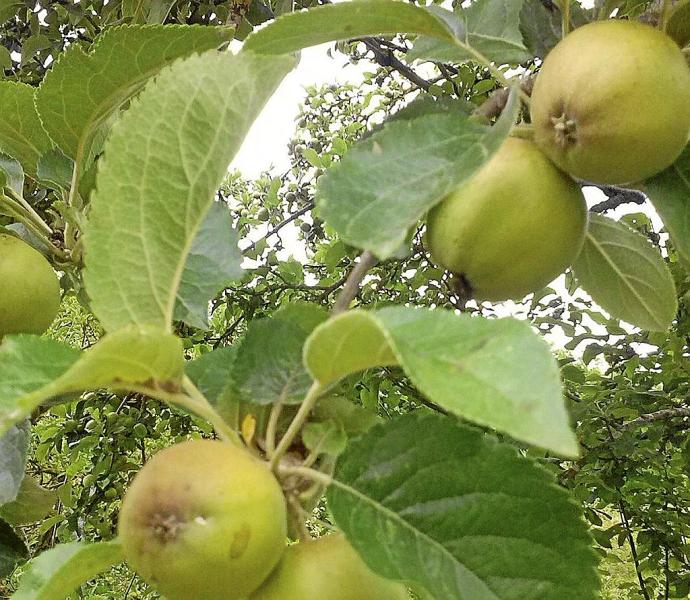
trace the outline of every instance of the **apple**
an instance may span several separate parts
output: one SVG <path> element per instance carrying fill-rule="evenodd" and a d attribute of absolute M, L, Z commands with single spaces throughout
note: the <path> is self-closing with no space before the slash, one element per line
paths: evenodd
<path fill-rule="evenodd" d="M 312 541 L 300 542 L 289 547 L 279 565 L 262 587 L 250 597 L 250 600 L 408 600 L 409 596 L 406 589 L 402 584 L 380 577 L 368 568 L 343 535 L 333 534 Z"/>
<path fill-rule="evenodd" d="M 509 299 L 518 300 L 548 284 L 574 261 L 582 247 L 587 221 L 586 203 L 579 186 L 550 162 L 531 141 L 512 137 L 507 139 L 490 160 L 471 178 L 430 211 L 427 221 L 426 243 L 435 262 L 460 277 L 469 296 L 481 300 L 499 301 Z"/>
<path fill-rule="evenodd" d="M 2 285 L 0 296 L 0 339 L 7 334 L 25 333 L 42 334 L 54 320 L 60 304 L 60 289 L 57 276 L 47 259 L 39 252 L 18 238 L 7 234 L 0 234 L 0 281 Z"/>
<path fill-rule="evenodd" d="M 690 133 L 690 69 L 680 49 L 671 38 L 651 26 L 632 21 L 608 20 L 588 24 L 577 29 L 563 39 L 546 57 L 535 82 L 530 109 L 537 144 L 558 166 L 577 178 L 601 184 L 619 184 L 642 181 L 671 165 L 686 146 Z"/>
<path fill-rule="evenodd" d="M 170 600 L 237 600 L 246 598 L 264 581 L 279 561 L 286 547 L 287 525 L 286 507 L 282 490 L 266 464 L 243 449 L 221 441 L 195 440 L 177 444 L 158 453 L 137 474 L 124 499 L 119 521 L 119 534 L 127 561 L 143 578 Z"/>

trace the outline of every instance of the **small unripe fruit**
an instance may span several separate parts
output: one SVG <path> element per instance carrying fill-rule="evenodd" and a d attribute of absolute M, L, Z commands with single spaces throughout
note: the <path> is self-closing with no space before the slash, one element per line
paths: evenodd
<path fill-rule="evenodd" d="M 303 222 L 300 224 L 300 228 L 303 233 L 309 233 L 311 230 L 311 226 L 309 223 Z"/>
<path fill-rule="evenodd" d="M 0 234 L 0 280 L 2 287 L 0 294 L 0 339 L 7 334 L 23 333 L 42 334 L 50 325 L 56 316 L 60 302 L 60 295 L 58 279 L 49 262 L 36 250 L 21 240 L 10 235 Z"/>
<path fill-rule="evenodd" d="M 313 541 L 301 542 L 291 546 L 287 549 L 281 562 L 263 586 L 249 600 L 407 600 L 409 596 L 405 587 L 401 584 L 381 577 L 371 571 L 343 536 L 339 534 L 333 534 Z"/>
<path fill-rule="evenodd" d="M 258 211 L 257 216 L 257 218 L 261 221 L 267 221 L 269 218 L 269 212 L 266 208 L 262 208 Z"/>
<path fill-rule="evenodd" d="M 286 544 L 286 507 L 281 488 L 266 465 L 244 450 L 220 441 L 194 440 L 175 445 L 156 454 L 138 473 L 124 499 L 119 524 L 119 534 L 127 561 L 147 581 L 154 586 L 169 600 L 237 600 L 246 598 L 264 581 L 280 559 Z"/>
<path fill-rule="evenodd" d="M 687 144 L 690 133 L 690 70 L 680 49 L 672 39 L 653 27 L 632 21 L 608 20 L 584 25 L 567 36 L 548 54 L 538 75 L 532 95 L 531 111 L 536 143 L 560 167 L 578 178 L 598 183 L 618 184 L 641 181 L 672 165 Z"/>
<path fill-rule="evenodd" d="M 472 178 L 433 209 L 428 215 L 426 241 L 431 254 L 436 263 L 460 276 L 472 297 L 482 300 L 520 299 L 529 293 L 542 288 L 567 268 L 577 256 L 583 243 L 587 217 L 586 204 L 579 186 L 550 162 L 531 141 L 509 137 L 498 151 Z"/>

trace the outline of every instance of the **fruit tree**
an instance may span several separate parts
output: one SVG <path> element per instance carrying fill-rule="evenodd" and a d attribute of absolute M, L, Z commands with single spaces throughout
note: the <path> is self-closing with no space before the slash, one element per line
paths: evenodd
<path fill-rule="evenodd" d="M 127 0 L 39 3 L 0 2 L 0 469 L 0 593 L 18 600 L 78 597 L 258 600 L 575 600 L 687 598 L 690 591 L 690 419 L 688 363 L 690 332 L 690 4 L 688 0 L 616 1 L 481 0 L 418 4 L 391 0 L 332 2 Z M 263 108 L 286 110 L 289 85 L 303 51 L 324 44 L 352 81 L 307 87 L 286 154 L 290 165 L 250 176 L 229 167 Z M 257 156 L 280 142 L 274 123 Z"/>

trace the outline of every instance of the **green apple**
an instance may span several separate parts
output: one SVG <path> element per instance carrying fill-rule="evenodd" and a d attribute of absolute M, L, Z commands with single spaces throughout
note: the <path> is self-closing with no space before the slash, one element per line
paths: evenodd
<path fill-rule="evenodd" d="M 520 298 L 545 286 L 568 267 L 578 255 L 583 243 L 587 219 L 586 203 L 578 185 L 553 165 L 531 141 L 509 137 L 490 160 L 469 180 L 430 211 L 427 222 L 426 242 L 434 262 L 460 276 L 470 296 L 480 300 L 496 301 Z"/>
<path fill-rule="evenodd" d="M 42 254 L 21 240 L 11 235 L 0 234 L 0 280 L 2 287 L 0 294 L 0 339 L 7 334 L 25 333 L 42 334 L 50 325 L 56 316 L 60 302 L 60 292 L 58 279 L 50 264 Z"/>
<path fill-rule="evenodd" d="M 680 49 L 671 38 L 653 27 L 633 21 L 607 20 L 589 24 L 577 29 L 562 40 L 545 59 L 532 92 L 531 114 L 537 144 L 559 166 L 574 176 L 594 183 L 617 184 L 642 181 L 672 164 L 687 144 L 690 133 L 690 69 Z"/>
<path fill-rule="evenodd" d="M 279 565 L 269 579 L 251 596 L 250 600 L 407 600 L 409 596 L 406 589 L 402 584 L 380 577 L 370 570 L 343 536 L 339 534 L 333 534 L 313 541 L 301 542 L 289 547 Z"/>
<path fill-rule="evenodd" d="M 145 580 L 154 586 L 169 600 L 237 600 L 246 598 L 266 579 L 281 558 L 286 546 L 287 522 L 285 501 L 281 488 L 266 464 L 242 449 L 221 441 L 195 440 L 177 444 L 156 454 L 138 473 L 124 499 L 119 522 L 119 534 L 127 561 Z"/>

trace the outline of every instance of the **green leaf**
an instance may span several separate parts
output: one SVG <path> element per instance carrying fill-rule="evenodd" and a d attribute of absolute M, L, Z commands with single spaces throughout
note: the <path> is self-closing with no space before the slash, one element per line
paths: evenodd
<path fill-rule="evenodd" d="M 147 17 L 147 22 L 150 24 L 162 24 L 166 19 L 172 7 L 175 3 L 175 0 L 152 0 Z"/>
<path fill-rule="evenodd" d="M 515 120 L 518 104 L 514 93 L 508 106 L 495 126 L 487 127 L 468 119 L 464 114 L 430 114 L 414 119 L 397 120 L 387 124 L 384 129 L 352 147 L 339 163 L 330 169 L 318 180 L 317 202 L 324 219 L 333 227 L 344 241 L 372 252 L 380 259 L 392 257 L 407 238 L 407 233 L 429 209 L 473 175 L 501 145 Z"/>
<path fill-rule="evenodd" d="M 2 185 L 0 187 L 8 187 L 18 194 L 19 196 L 23 196 L 24 176 L 24 172 L 20 163 L 16 160 L 4 154 L 0 154 L 0 181 L 2 181 Z"/>
<path fill-rule="evenodd" d="M 186 363 L 185 368 L 187 374 L 201 392 L 224 418 L 232 417 L 236 411 L 233 375 L 233 369 L 237 354 L 237 346 L 219 348 L 207 353 L 192 361 Z"/>
<path fill-rule="evenodd" d="M 0 81 L 0 106 L 2 106 L 2 119 L 0 119 L 0 150 L 20 162 L 26 173 L 33 177 L 36 175 L 38 159 L 53 146 L 42 125 L 34 104 L 34 88 L 25 84 L 8 81 Z"/>
<path fill-rule="evenodd" d="M 244 45 L 244 49 L 264 54 L 283 54 L 297 51 L 304 48 L 335 40 L 343 40 L 365 36 L 400 33 L 423 34 L 452 41 L 454 37 L 451 31 L 441 18 L 427 10 L 407 3 L 385 0 L 378 0 L 374 2 L 347 2 L 327 5 L 285 15 L 248 37 Z"/>
<path fill-rule="evenodd" d="M 365 408 L 354 403 L 346 397 L 338 396 L 327 396 L 318 401 L 312 413 L 313 420 L 317 422 L 330 421 L 340 424 L 347 435 L 359 435 L 366 432 L 381 420 L 375 411 Z"/>
<path fill-rule="evenodd" d="M 120 543 L 116 541 L 89 544 L 78 542 L 59 545 L 43 553 L 31 561 L 30 566 L 21 579 L 19 589 L 13 596 L 13 600 L 63 600 L 83 583 L 114 565 L 124 560 Z"/>
<path fill-rule="evenodd" d="M 5 433 L 0 435 L 0 506 L 15 500 L 25 475 L 25 471 L 30 434 L 28 422 L 8 428 Z"/>
<path fill-rule="evenodd" d="M 196 236 L 186 262 L 177 297 L 174 318 L 195 327 L 208 329 L 209 302 L 224 288 L 231 282 L 241 277 L 243 272 L 240 266 L 242 256 L 237 245 L 239 236 L 232 226 L 232 217 L 226 205 L 215 202 L 211 207 Z"/>
<path fill-rule="evenodd" d="M 645 190 L 662 220 L 671 237 L 675 248 L 686 264 L 690 266 L 690 144 L 676 162 L 669 168 L 645 183 Z"/>
<path fill-rule="evenodd" d="M 0 70 L 5 69 L 9 69 L 12 67 L 13 63 L 11 55 L 8 49 L 4 46 L 0 46 Z"/>
<path fill-rule="evenodd" d="M 557 365 L 547 345 L 525 322 L 512 319 L 491 320 L 455 314 L 448 311 L 394 307 L 375 312 L 351 311 L 334 318 L 316 328 L 304 347 L 305 364 L 312 376 L 325 386 L 349 374 L 376 366 L 399 364 L 415 385 L 429 400 L 461 417 L 506 433 L 518 439 L 566 456 L 578 456 L 578 447 L 563 400 Z"/>
<path fill-rule="evenodd" d="M 23 40 L 21 48 L 21 59 L 20 63 L 22 66 L 29 62 L 34 57 L 37 52 L 51 47 L 51 41 L 47 36 L 40 34 L 27 37 Z"/>
<path fill-rule="evenodd" d="M 32 476 L 25 476 L 22 482 L 16 499 L 10 503 L 0 506 L 0 518 L 14 526 L 27 525 L 38 521 L 46 517 L 52 510 L 57 499 L 56 492 L 42 488 Z"/>
<path fill-rule="evenodd" d="M 146 23 L 150 8 L 151 0 L 122 0 L 122 16 L 127 19 L 129 19 L 129 22 L 135 24 L 142 24 Z"/>
<path fill-rule="evenodd" d="M 12 528 L 9 524 L 0 519 L 0 580 L 1 580 L 11 575 L 15 567 L 21 562 L 28 558 L 29 552 L 23 540 Z"/>
<path fill-rule="evenodd" d="M 259 57 L 246 52 L 238 56 L 209 52 L 179 62 L 167 69 L 143 91 L 113 129 L 99 168 L 96 191 L 92 195 L 90 219 L 85 236 L 86 258 L 85 279 L 93 310 L 107 330 L 113 330 L 130 323 L 155 325 L 160 328 L 170 328 L 178 291 L 190 250 L 213 201 L 213 196 L 252 122 L 294 61 L 291 57 Z"/>
<path fill-rule="evenodd" d="M 666 33 L 678 43 L 681 48 L 690 45 L 690 0 L 682 0 L 675 5 L 670 14 L 666 27 Z"/>
<path fill-rule="evenodd" d="M 347 436 L 342 425 L 334 420 L 329 420 L 322 422 L 311 422 L 306 424 L 302 432 L 302 441 L 307 449 L 318 454 L 326 454 L 332 456 L 339 456 L 345 449 L 347 441 Z"/>
<path fill-rule="evenodd" d="M 546 470 L 516 452 L 513 448 L 439 414 L 416 412 L 374 428 L 368 434 L 352 442 L 339 461 L 327 499 L 336 522 L 371 569 L 388 578 L 406 581 L 424 587 L 435 600 L 595 600 L 598 596 L 597 561 L 586 526 L 577 505 Z"/>
<path fill-rule="evenodd" d="M 544 58 L 553 47 L 562 39 L 562 14 L 555 2 L 549 5 L 541 0 L 524 0 L 520 16 L 520 28 L 525 44 L 534 56 Z M 589 20 L 587 12 L 576 2 L 571 2 L 571 20 L 574 27 L 585 25 Z"/>
<path fill-rule="evenodd" d="M 0 435 L 27 416 L 44 401 L 63 394 L 105 387 L 126 390 L 149 390 L 154 396 L 157 389 L 171 390 L 178 386 L 183 372 L 183 354 L 181 341 L 175 336 L 153 329 L 139 329 L 131 327 L 113 333 L 105 337 L 97 344 L 83 353 L 50 339 L 27 335 L 7 336 L 0 347 Z"/>
<path fill-rule="evenodd" d="M 459 63 L 469 60 L 478 60 L 478 53 L 490 61 L 500 63 L 520 63 L 532 58 L 523 43 L 519 27 L 519 15 L 524 0 L 478 0 L 467 8 L 458 10 L 455 14 L 462 24 L 460 37 L 451 43 L 422 36 L 417 39 L 412 50 L 407 56 L 407 60 L 422 59 Z"/>
<path fill-rule="evenodd" d="M 316 305 L 302 303 L 288 306 L 273 314 L 270 318 L 260 319 L 250 323 L 245 337 L 239 349 L 234 367 L 233 376 L 238 392 L 243 400 L 263 405 L 272 404 L 279 401 L 285 404 L 300 403 L 311 384 L 311 378 L 304 367 L 301 359 L 302 349 L 305 341 L 312 331 L 328 317 L 324 309 Z"/>
<path fill-rule="evenodd" d="M 88 53 L 84 52 L 78 44 L 72 44 L 62 53 L 45 77 L 36 95 L 36 105 L 46 128 L 52 139 L 66 155 L 80 164 L 85 160 L 97 128 L 129 98 L 136 94 L 149 79 L 178 58 L 215 48 L 232 38 L 232 30 L 227 28 L 196 26 L 120 26 L 106 29 L 95 41 Z"/>
<path fill-rule="evenodd" d="M 304 158 L 313 166 L 319 168 L 323 167 L 321 160 L 317 152 L 312 148 L 306 148 L 303 153 Z"/>
<path fill-rule="evenodd" d="M 582 288 L 604 309 L 614 317 L 626 321 L 643 329 L 653 331 L 665 331 L 671 323 L 677 311 L 676 292 L 672 277 L 659 253 L 643 235 L 607 217 L 593 214 L 590 219 L 584 247 L 573 266 L 574 274 Z"/>
<path fill-rule="evenodd" d="M 0 0 L 0 24 L 4 23 L 16 15 L 18 10 L 23 6 L 24 6 L 24 2 L 15 0 Z"/>
<path fill-rule="evenodd" d="M 54 189 L 64 191 L 69 190 L 73 173 L 74 163 L 57 148 L 53 148 L 41 156 L 38 162 L 37 169 L 37 176 L 40 182 Z"/>

